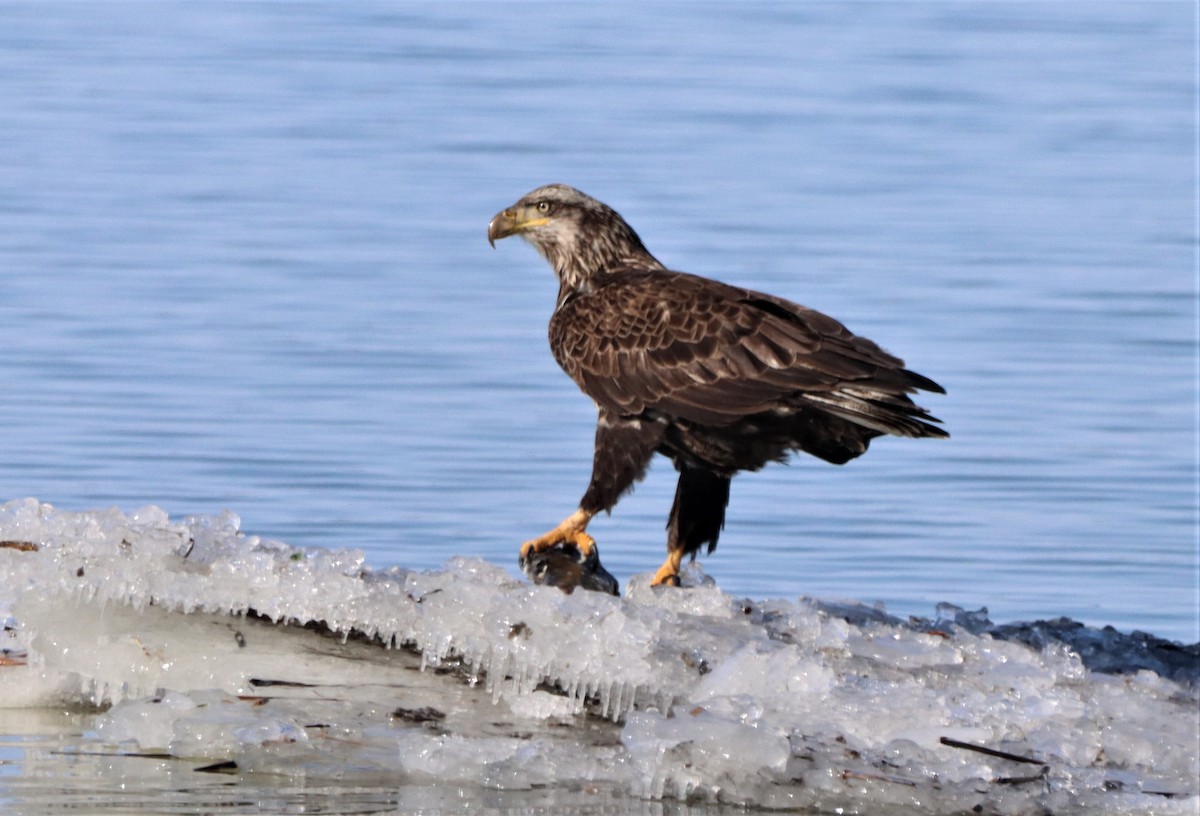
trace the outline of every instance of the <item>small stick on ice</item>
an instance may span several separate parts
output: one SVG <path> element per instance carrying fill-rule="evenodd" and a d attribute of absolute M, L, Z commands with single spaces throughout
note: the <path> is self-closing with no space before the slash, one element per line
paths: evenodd
<path fill-rule="evenodd" d="M 1042 760 L 1018 755 L 988 747 L 960 741 L 947 737 L 940 737 L 940 743 L 948 746 L 973 751 L 995 757 L 1028 764 L 1047 765 Z"/>
<path fill-rule="evenodd" d="M 915 787 L 918 782 L 900 777 L 890 775 L 865 773 L 854 771 L 846 770 L 841 773 L 843 780 L 855 779 L 859 780 L 878 781 Z"/>

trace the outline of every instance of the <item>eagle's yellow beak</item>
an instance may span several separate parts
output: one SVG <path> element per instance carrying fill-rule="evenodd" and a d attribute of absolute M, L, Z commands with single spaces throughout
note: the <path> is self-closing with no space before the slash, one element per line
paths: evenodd
<path fill-rule="evenodd" d="M 549 220 L 546 216 L 539 214 L 532 207 L 520 206 L 514 206 L 498 213 L 491 219 L 488 229 L 488 243 L 494 247 L 495 241 L 523 232 L 531 228 L 547 224 Z"/>

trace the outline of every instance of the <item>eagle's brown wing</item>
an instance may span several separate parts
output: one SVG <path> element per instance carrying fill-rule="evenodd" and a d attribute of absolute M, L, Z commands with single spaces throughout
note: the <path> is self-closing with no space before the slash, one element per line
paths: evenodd
<path fill-rule="evenodd" d="M 591 290 L 568 299 L 556 312 L 549 327 L 552 352 L 562 367 L 599 406 L 622 415 L 639 415 L 648 410 L 704 425 L 725 426 L 747 416 L 764 412 L 817 408 L 880 432 L 909 436 L 946 436 L 925 410 L 913 404 L 907 395 L 919 389 L 941 391 L 937 384 L 903 368 L 903 362 L 823 314 L 782 299 L 684 273 L 630 269 L 594 278 Z"/>

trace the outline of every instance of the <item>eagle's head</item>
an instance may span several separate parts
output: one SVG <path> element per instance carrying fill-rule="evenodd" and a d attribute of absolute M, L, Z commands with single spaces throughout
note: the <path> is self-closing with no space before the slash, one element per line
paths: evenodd
<path fill-rule="evenodd" d="M 488 228 L 489 244 L 512 235 L 519 235 L 533 245 L 552 267 L 565 290 L 585 290 L 593 277 L 619 265 L 632 264 L 662 267 L 647 251 L 637 234 L 612 208 L 574 188 L 563 184 L 552 184 L 535 189 L 493 217 Z"/>

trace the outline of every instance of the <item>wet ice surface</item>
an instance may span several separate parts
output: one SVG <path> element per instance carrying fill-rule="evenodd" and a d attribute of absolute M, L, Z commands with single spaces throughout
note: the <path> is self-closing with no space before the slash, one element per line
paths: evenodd
<path fill-rule="evenodd" d="M 978 613 L 943 605 L 927 620 L 902 620 L 854 603 L 741 599 L 724 594 L 697 570 L 684 590 L 650 590 L 647 576 L 636 576 L 622 597 L 533 586 L 480 559 L 453 558 L 442 571 L 370 570 L 359 551 L 295 547 L 245 534 L 233 514 L 172 520 L 162 510 L 67 512 L 27 499 L 0 506 L 0 596 L 7 618 L 0 688 L 5 707 L 25 710 L 100 707 L 99 713 L 80 714 L 79 737 L 46 747 L 46 737 L 2 750 L 22 772 L 0 788 L 18 812 L 30 812 L 52 790 L 60 804 L 83 779 L 92 791 L 120 783 L 155 801 L 229 808 L 252 800 L 259 781 L 271 778 L 268 807 L 289 808 L 289 795 L 327 797 L 326 811 L 350 812 L 399 807 L 449 811 L 462 790 L 500 810 L 588 812 L 605 805 L 663 813 L 684 803 L 699 812 L 730 805 L 870 813 L 1196 812 L 1198 792 L 1197 713 L 1200 648 L 1059 621 L 997 626 Z"/>

